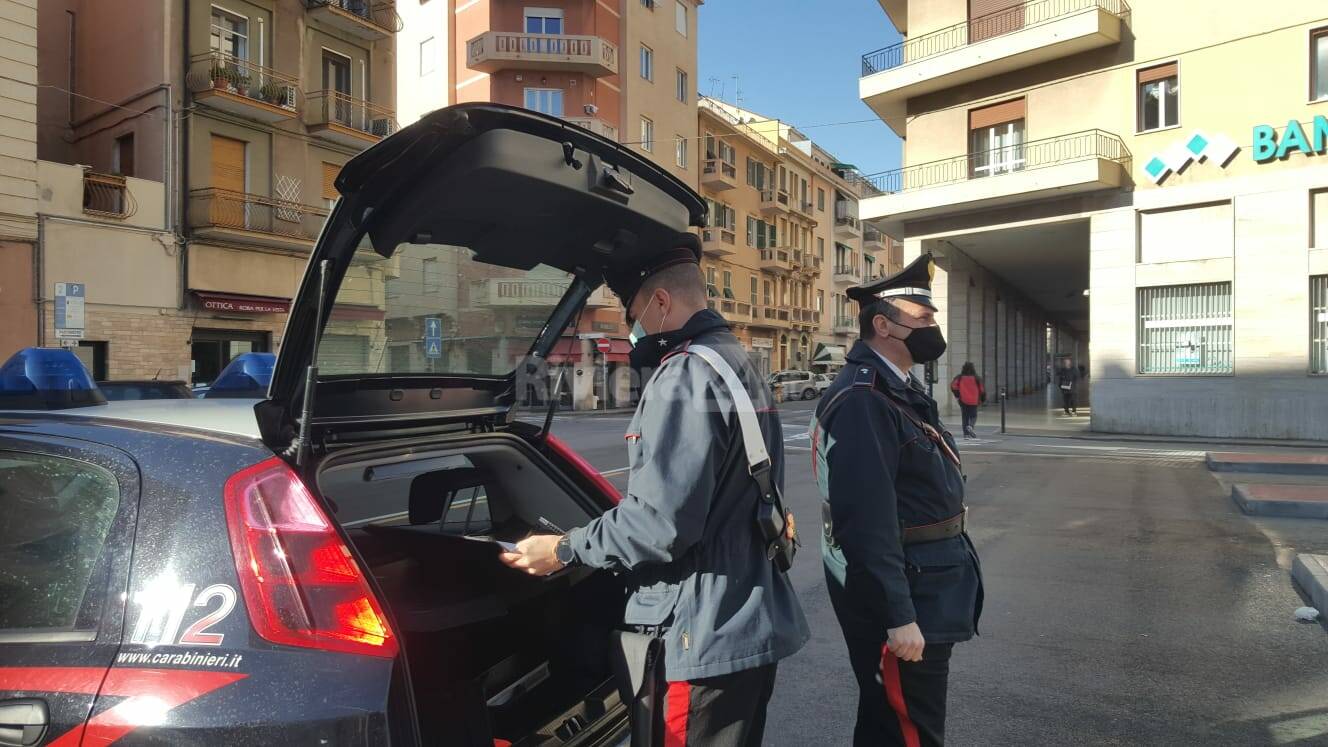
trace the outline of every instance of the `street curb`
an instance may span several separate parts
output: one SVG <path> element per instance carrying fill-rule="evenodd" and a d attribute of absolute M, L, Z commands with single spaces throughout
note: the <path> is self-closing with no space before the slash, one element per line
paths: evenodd
<path fill-rule="evenodd" d="M 1296 556 L 1293 564 L 1292 573 L 1293 582 L 1301 588 L 1310 599 L 1312 606 L 1320 610 L 1321 614 L 1328 614 L 1328 555 L 1314 555 L 1306 553 L 1301 553 Z"/>
<path fill-rule="evenodd" d="M 1259 488 L 1268 486 L 1237 484 L 1232 487 L 1232 498 L 1244 513 L 1252 515 L 1315 519 L 1328 519 L 1328 501 L 1310 501 L 1261 497 L 1258 494 Z M 1322 489 L 1328 493 L 1328 486 Z"/>
<path fill-rule="evenodd" d="M 1280 458 L 1276 455 L 1258 455 L 1262 458 L 1257 461 L 1231 458 L 1252 455 L 1209 452 L 1204 459 L 1210 471 L 1233 473 L 1254 473 L 1323 476 L 1328 476 L 1328 462 L 1308 462 L 1296 457 Z"/>

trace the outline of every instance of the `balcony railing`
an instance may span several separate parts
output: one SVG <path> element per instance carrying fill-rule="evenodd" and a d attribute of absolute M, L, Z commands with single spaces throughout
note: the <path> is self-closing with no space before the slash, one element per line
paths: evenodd
<path fill-rule="evenodd" d="M 834 324 L 834 334 L 851 334 L 859 331 L 858 326 L 858 322 L 856 318 L 847 316 L 836 316 Z"/>
<path fill-rule="evenodd" d="M 90 215 L 122 219 L 130 217 L 137 212 L 137 204 L 129 190 L 124 176 L 85 171 L 83 175 L 83 212 Z"/>
<path fill-rule="evenodd" d="M 394 111 L 385 107 L 353 97 L 340 91 L 332 90 L 323 90 L 306 94 L 306 108 L 311 125 L 318 126 L 334 125 L 357 131 L 368 139 L 381 139 L 394 133 L 398 129 Z"/>
<path fill-rule="evenodd" d="M 1118 136 L 1099 130 L 1092 130 L 961 156 L 897 169 L 866 177 L 875 187 L 885 194 L 962 182 L 967 180 L 1094 159 L 1104 159 L 1125 165 L 1131 158 L 1129 150 Z"/>
<path fill-rule="evenodd" d="M 190 225 L 196 228 L 214 228 L 253 232 L 311 242 L 316 239 L 328 214 L 324 208 L 256 195 L 215 188 L 207 188 L 190 191 Z"/>
<path fill-rule="evenodd" d="M 189 89 L 196 94 L 219 94 L 269 110 L 281 118 L 293 116 L 299 109 L 299 91 L 297 78 L 221 52 L 214 51 L 194 56 L 187 78 Z"/>
<path fill-rule="evenodd" d="M 713 174 L 718 173 L 724 177 L 732 179 L 736 179 L 736 165 L 717 158 L 705 159 L 703 166 L 703 174 Z"/>
<path fill-rule="evenodd" d="M 1034 0 L 987 15 L 982 16 L 928 33 L 864 55 L 861 68 L 863 77 L 955 50 L 980 41 L 1058 20 L 1077 13 L 1100 9 L 1118 17 L 1130 12 L 1125 0 Z"/>
<path fill-rule="evenodd" d="M 600 135 L 608 139 L 618 141 L 618 129 L 598 117 L 585 116 L 583 117 L 565 117 L 566 121 Z"/>
<path fill-rule="evenodd" d="M 618 50 L 616 45 L 598 36 L 489 31 L 470 40 L 467 45 L 468 67 L 485 72 L 493 72 L 509 64 L 537 69 L 578 69 L 592 74 L 613 75 L 618 73 Z"/>
<path fill-rule="evenodd" d="M 763 206 L 768 205 L 778 205 L 787 210 L 790 201 L 788 192 L 782 190 L 766 189 L 761 191 L 761 199 Z"/>
<path fill-rule="evenodd" d="M 859 229 L 860 225 L 858 217 L 854 215 L 844 212 L 836 211 L 835 223 L 836 227 L 841 227 L 850 229 L 855 231 Z"/>
<path fill-rule="evenodd" d="M 396 11 L 395 2 L 370 2 L 370 0 L 305 0 L 306 8 L 313 10 L 326 9 L 339 18 L 346 18 L 361 26 L 371 27 L 374 36 L 399 33 L 404 27 L 403 21 Z M 353 27 L 346 30 L 356 31 Z"/>

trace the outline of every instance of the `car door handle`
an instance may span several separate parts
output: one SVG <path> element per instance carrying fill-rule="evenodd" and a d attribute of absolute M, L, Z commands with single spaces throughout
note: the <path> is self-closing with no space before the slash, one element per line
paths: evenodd
<path fill-rule="evenodd" d="M 40 699 L 14 699 L 0 702 L 0 745 L 7 747 L 31 747 L 41 742 L 49 725 L 49 717 L 46 702 Z"/>

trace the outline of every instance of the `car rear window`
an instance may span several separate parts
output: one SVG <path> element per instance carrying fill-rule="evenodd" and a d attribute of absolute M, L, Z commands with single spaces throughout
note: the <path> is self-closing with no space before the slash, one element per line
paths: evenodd
<path fill-rule="evenodd" d="M 95 630 L 106 590 L 104 551 L 106 540 L 119 505 L 120 485 L 112 474 L 101 467 L 73 459 L 21 452 L 0 451 L 0 630 Z"/>
<path fill-rule="evenodd" d="M 503 375 L 512 371 L 529 349 L 574 279 L 569 274 L 542 264 L 525 271 L 475 261 L 470 250 L 459 246 L 404 244 L 389 258 L 367 251 L 358 252 L 335 297 L 330 322 L 325 329 L 318 355 L 319 375 L 440 373 L 486 375 Z"/>

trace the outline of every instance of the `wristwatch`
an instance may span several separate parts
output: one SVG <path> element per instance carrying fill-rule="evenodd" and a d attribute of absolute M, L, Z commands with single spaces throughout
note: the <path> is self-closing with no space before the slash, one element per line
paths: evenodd
<path fill-rule="evenodd" d="M 564 534 L 560 537 L 555 546 L 555 556 L 560 563 L 566 567 L 576 564 L 576 557 L 571 545 L 569 535 Z"/>

